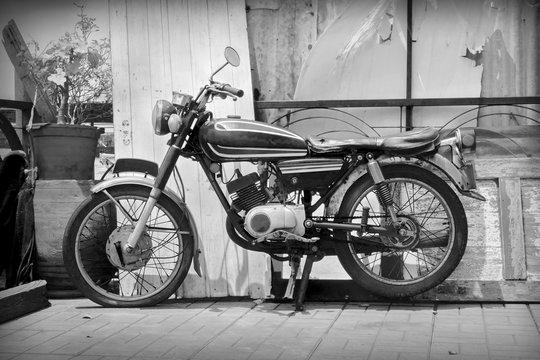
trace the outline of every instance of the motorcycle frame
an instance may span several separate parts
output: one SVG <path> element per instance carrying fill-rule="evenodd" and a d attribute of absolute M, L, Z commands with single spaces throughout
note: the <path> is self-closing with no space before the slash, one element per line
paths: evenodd
<path fill-rule="evenodd" d="M 165 187 L 180 156 L 193 159 L 200 165 L 228 216 L 227 223 L 227 231 L 231 240 L 240 246 L 248 250 L 262 252 L 272 255 L 287 253 L 289 249 L 286 244 L 266 244 L 258 242 L 243 229 L 243 220 L 236 212 L 221 188 L 214 172 L 210 168 L 211 163 L 202 152 L 193 152 L 180 148 L 178 136 L 170 146 L 154 180 L 137 177 L 117 177 L 100 183 L 91 190 L 95 193 L 105 191 L 108 187 L 130 184 L 138 184 L 151 188 L 150 196 L 143 213 L 151 211 L 155 203 L 162 193 L 174 200 L 179 206 L 188 211 L 191 224 L 196 231 L 195 223 L 184 201 L 174 194 L 172 190 Z M 332 216 L 337 210 L 345 192 L 356 179 L 368 173 L 368 162 L 376 161 L 377 166 L 384 166 L 397 163 L 406 163 L 413 166 L 424 166 L 429 163 L 441 170 L 454 184 L 459 191 L 466 195 L 470 192 L 470 181 L 463 181 L 469 177 L 467 172 L 457 167 L 453 162 L 437 152 L 409 158 L 390 157 L 381 152 L 373 154 L 374 153 L 357 154 L 351 151 L 350 155 L 340 155 L 348 158 L 348 166 L 343 173 L 320 198 L 315 204 L 309 204 L 306 208 L 306 218 L 311 219 L 312 214 L 323 204 L 327 204 L 327 216 Z M 393 235 L 392 230 L 380 228 L 363 228 L 359 225 L 334 223 L 330 222 L 313 222 L 312 227 L 323 229 L 341 229 L 369 231 Z M 337 239 L 324 239 L 325 243 L 332 240 L 341 241 Z M 361 238 L 354 242 L 362 242 Z M 365 245 L 374 245 L 367 242 Z M 139 239 L 134 235 L 134 240 Z M 131 246 L 135 247 L 136 242 Z"/>
<path fill-rule="evenodd" d="M 216 194 L 222 206 L 228 215 L 227 224 L 227 230 L 232 240 L 239 245 L 249 250 L 264 252 L 271 254 L 283 254 L 287 249 L 287 245 L 281 246 L 273 246 L 276 244 L 267 244 L 257 243 L 242 227 L 243 220 L 234 210 L 219 185 L 205 158 L 204 154 L 194 142 L 197 127 L 202 125 L 207 103 L 213 96 L 231 96 L 235 100 L 235 96 L 215 87 L 212 80 L 211 85 L 207 85 L 201 89 L 195 99 L 183 110 L 187 126 L 183 126 L 178 135 L 173 135 L 170 141 L 170 146 L 160 166 L 147 202 L 138 221 L 134 223 L 134 229 L 125 244 L 125 252 L 131 253 L 144 232 L 147 219 L 162 193 L 171 175 L 180 156 L 193 159 L 199 163 Z M 424 160 L 436 166 L 455 184 L 457 189 L 464 194 L 479 199 L 483 198 L 478 194 L 473 193 L 469 190 L 475 186 L 474 175 L 471 177 L 460 150 L 456 144 L 461 141 L 459 133 L 453 138 L 445 139 L 437 149 L 448 145 L 451 149 L 451 158 L 448 159 L 434 151 L 432 155 Z M 312 213 L 323 204 L 334 198 L 338 189 L 343 189 L 346 181 L 356 168 L 360 168 L 361 162 L 365 162 L 367 170 L 376 185 L 385 185 L 378 158 L 386 156 L 383 151 L 375 151 L 358 154 L 355 149 L 344 150 L 344 153 L 334 154 L 349 159 L 349 167 L 318 201 L 306 209 L 306 217 L 310 218 Z M 397 220 L 393 207 L 380 204 L 389 210 L 393 223 Z M 358 227 L 359 231 L 367 228 Z M 230 228 L 229 223 L 233 226 L 234 230 Z"/>

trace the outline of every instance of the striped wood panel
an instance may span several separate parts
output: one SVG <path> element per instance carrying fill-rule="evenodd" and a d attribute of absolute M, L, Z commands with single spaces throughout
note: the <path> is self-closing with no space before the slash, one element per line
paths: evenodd
<path fill-rule="evenodd" d="M 212 71 L 224 63 L 223 51 L 226 45 L 233 46 L 239 53 L 243 62 L 239 68 L 226 67 L 216 79 L 245 90 L 245 96 L 236 102 L 218 100 L 209 107 L 219 118 L 234 113 L 248 119 L 253 118 L 253 110 L 245 4 L 243 0 L 212 1 L 158 0 L 109 1 L 112 52 L 115 137 L 115 151 L 117 157 L 137 157 L 160 162 L 166 151 L 166 137 L 154 137 L 150 119 L 154 102 L 159 99 L 170 99 L 172 90 L 196 95 L 200 87 L 207 83 Z M 202 171 L 191 160 L 181 160 L 178 165 L 186 188 L 186 201 L 195 217 L 201 239 L 201 262 L 204 275 L 202 280 L 192 270 L 178 293 L 185 297 L 210 297 L 239 296 L 264 297 L 270 292 L 269 261 L 265 255 L 245 252 L 229 240 L 225 230 L 225 214 Z M 226 168 L 229 175 L 233 173 L 232 165 Z"/>

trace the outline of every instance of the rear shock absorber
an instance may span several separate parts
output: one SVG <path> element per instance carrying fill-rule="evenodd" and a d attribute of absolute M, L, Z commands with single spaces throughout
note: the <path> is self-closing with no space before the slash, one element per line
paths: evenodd
<path fill-rule="evenodd" d="M 394 207 L 394 202 L 388 184 L 384 178 L 382 171 L 378 162 L 374 158 L 373 153 L 369 153 L 365 155 L 368 160 L 368 170 L 375 184 L 377 196 L 381 206 L 382 206 L 386 209 L 392 220 L 392 223 L 397 223 L 398 219 Z"/>

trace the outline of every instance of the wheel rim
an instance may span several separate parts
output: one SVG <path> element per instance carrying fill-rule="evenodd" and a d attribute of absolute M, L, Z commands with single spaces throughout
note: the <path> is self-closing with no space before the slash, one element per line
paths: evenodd
<path fill-rule="evenodd" d="M 145 244 L 152 243 L 151 255 L 146 260 L 143 266 L 138 266 L 131 270 L 116 268 L 107 257 L 107 243 L 110 235 L 115 231 L 123 231 L 135 220 L 139 218 L 147 198 L 134 195 L 123 195 L 115 197 L 116 205 L 110 200 L 101 203 L 92 209 L 84 219 L 77 233 L 75 249 L 77 266 L 86 283 L 94 290 L 107 298 L 119 301 L 139 301 L 155 296 L 163 291 L 173 280 L 180 270 L 184 252 L 182 235 L 187 233 L 180 230 L 180 226 L 170 212 L 158 203 L 154 208 L 149 219 L 146 224 L 145 238 Z"/>
<path fill-rule="evenodd" d="M 409 285 L 422 281 L 436 273 L 447 260 L 455 241 L 455 225 L 449 205 L 438 192 L 424 182 L 408 178 L 392 178 L 387 181 L 393 198 L 396 203 L 394 207 L 398 217 L 403 216 L 414 220 L 419 226 L 419 237 L 413 247 L 404 249 L 390 248 L 385 251 L 377 251 L 364 254 L 359 246 L 349 242 L 349 249 L 355 261 L 363 272 L 381 282 L 393 285 Z M 370 214 L 367 224 L 380 226 L 390 221 L 389 216 L 384 213 L 378 202 L 375 185 L 363 192 L 353 206 L 350 214 L 352 222 L 359 223 L 363 207 L 370 207 Z M 352 232 L 347 234 L 350 240 L 352 236 L 359 237 L 368 235 Z"/>

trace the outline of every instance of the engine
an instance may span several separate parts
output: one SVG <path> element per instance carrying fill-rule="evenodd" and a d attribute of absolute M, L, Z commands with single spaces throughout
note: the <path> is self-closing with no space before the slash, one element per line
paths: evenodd
<path fill-rule="evenodd" d="M 305 229 L 303 224 L 305 219 L 305 211 L 303 205 L 286 205 L 279 203 L 268 203 L 270 196 L 262 184 L 257 173 L 252 173 L 241 177 L 227 184 L 227 189 L 232 200 L 232 206 L 239 212 L 243 211 L 246 213 L 244 226 L 246 231 L 255 238 L 259 238 L 278 230 L 286 231 L 298 236 L 304 235 Z"/>
<path fill-rule="evenodd" d="M 265 204 L 270 198 L 263 186 L 257 173 L 253 172 L 245 176 L 241 176 L 237 179 L 232 181 L 227 184 L 227 189 L 232 201 L 232 205 L 238 212 L 243 211 L 247 212 L 256 206 Z"/>
<path fill-rule="evenodd" d="M 305 232 L 304 224 L 305 216 L 304 205 L 284 205 L 280 203 L 270 203 L 270 204 L 258 206 L 252 209 L 247 213 L 244 226 L 247 232 L 251 235 L 257 238 L 267 235 L 277 230 L 283 230 L 299 236 L 303 236 Z"/>

